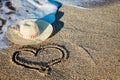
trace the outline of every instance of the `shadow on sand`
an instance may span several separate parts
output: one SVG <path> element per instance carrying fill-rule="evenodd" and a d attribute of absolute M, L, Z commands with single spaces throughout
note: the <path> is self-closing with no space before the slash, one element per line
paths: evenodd
<path fill-rule="evenodd" d="M 64 24 L 64 22 L 60 21 L 60 20 L 64 14 L 63 12 L 59 11 L 56 13 L 56 19 L 54 23 L 52 24 L 53 26 L 53 32 L 51 36 L 50 37 L 54 36 L 56 34 L 63 28 Z"/>

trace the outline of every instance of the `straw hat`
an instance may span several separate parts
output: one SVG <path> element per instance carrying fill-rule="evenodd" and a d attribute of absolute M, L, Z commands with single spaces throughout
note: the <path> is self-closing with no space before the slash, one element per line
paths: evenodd
<path fill-rule="evenodd" d="M 47 22 L 40 20 L 33 19 L 29 19 L 27 20 L 23 20 L 13 25 L 8 28 L 6 34 L 6 38 L 10 41 L 16 44 L 23 45 L 31 45 L 38 44 L 47 39 L 51 34 L 53 30 L 53 29 L 52 25 Z"/>

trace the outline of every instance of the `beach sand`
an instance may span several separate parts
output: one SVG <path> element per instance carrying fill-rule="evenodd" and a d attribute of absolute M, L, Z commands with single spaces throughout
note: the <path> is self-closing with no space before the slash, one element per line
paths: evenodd
<path fill-rule="evenodd" d="M 63 62 L 62 62 L 51 67 L 51 71 L 49 75 L 44 76 L 39 72 L 37 70 L 26 68 L 22 66 L 15 64 L 12 60 L 13 53 L 18 49 L 14 47 L 7 48 L 0 51 L 0 80 L 120 80 L 120 30 L 120 4 L 115 3 L 117 4 L 112 4 L 108 6 L 105 6 L 91 10 L 65 6 L 61 7 L 57 15 L 58 20 L 53 24 L 54 28 L 54 30 L 53 34 L 50 39 L 47 40 L 46 43 L 55 43 L 64 46 L 68 51 L 68 59 Z M 31 57 L 31 62 L 32 60 L 32 56 L 24 55 L 22 56 L 26 57 L 24 56 Z M 47 51 L 51 53 L 51 50 Z M 54 54 L 57 51 L 53 51 Z M 38 57 L 38 62 L 39 60 L 39 55 Z"/>

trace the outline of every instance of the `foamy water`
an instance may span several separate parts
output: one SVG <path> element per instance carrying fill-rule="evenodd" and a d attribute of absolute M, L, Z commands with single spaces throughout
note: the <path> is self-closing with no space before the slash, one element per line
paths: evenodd
<path fill-rule="evenodd" d="M 88 8 L 89 5 L 85 5 L 85 3 L 96 2 L 104 2 L 106 0 L 55 0 L 60 2 L 64 5 L 72 6 L 76 7 L 81 8 Z"/>
<path fill-rule="evenodd" d="M 63 5 L 72 6 L 79 8 L 88 9 L 99 7 L 105 5 L 111 4 L 112 3 L 119 2 L 120 0 L 55 0 L 61 2 Z"/>

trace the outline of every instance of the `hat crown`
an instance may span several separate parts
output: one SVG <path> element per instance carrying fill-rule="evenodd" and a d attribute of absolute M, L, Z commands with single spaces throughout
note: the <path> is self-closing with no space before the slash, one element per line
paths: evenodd
<path fill-rule="evenodd" d="M 40 33 L 39 29 L 37 25 L 38 24 L 36 24 L 32 21 L 24 21 L 26 22 L 21 22 L 19 26 L 20 28 L 20 33 L 23 38 L 28 39 L 33 39 L 37 37 Z"/>
<path fill-rule="evenodd" d="M 12 25 L 7 29 L 6 34 L 6 38 L 13 43 L 21 45 L 34 45 L 39 44 L 46 40 L 48 38 L 49 38 L 53 31 L 53 28 L 51 24 L 45 21 L 36 19 L 26 19 L 28 20 L 23 20 L 16 23 Z M 35 35 L 35 37 L 34 38 L 30 38 L 33 37 L 30 35 Z M 31 32 L 29 33 L 27 34 L 27 32 Z M 34 34 L 38 34 L 36 35 Z M 27 36 L 27 39 L 26 37 Z"/>

